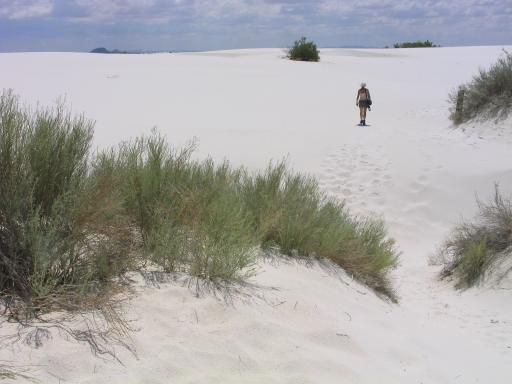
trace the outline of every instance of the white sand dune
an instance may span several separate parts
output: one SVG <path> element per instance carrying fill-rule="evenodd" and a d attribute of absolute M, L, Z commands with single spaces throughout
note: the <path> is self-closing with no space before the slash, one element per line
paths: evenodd
<path fill-rule="evenodd" d="M 323 49 L 319 64 L 285 61 L 279 49 L 151 55 L 107 55 L 52 53 L 0 54 L 0 87 L 13 89 L 27 102 L 48 105 L 64 94 L 74 110 L 96 120 L 96 146 L 105 147 L 149 131 L 154 125 L 179 147 L 195 136 L 199 139 L 198 158 L 210 157 L 255 169 L 266 166 L 269 160 L 287 157 L 294 169 L 316 175 L 327 193 L 345 201 L 354 214 L 383 216 L 402 253 L 400 266 L 394 274 L 400 305 L 389 304 L 329 265 L 306 266 L 290 262 L 262 263 L 252 289 L 246 288 L 229 303 L 209 293 L 197 298 L 191 289 L 171 282 L 147 287 L 141 280 L 136 285 L 138 293 L 126 308 L 136 330 L 131 337 L 138 359 L 122 348 L 117 351 L 125 366 L 91 356 L 88 347 L 68 340 L 58 333 L 36 350 L 22 343 L 0 351 L 0 359 L 37 367 L 36 376 L 46 383 L 425 383 L 512 383 L 512 294 L 510 280 L 462 292 L 454 290 L 450 283 L 437 281 L 438 268 L 428 262 L 452 227 L 463 217 L 470 219 L 476 210 L 475 195 L 484 200 L 492 198 L 496 181 L 506 195 L 512 193 L 512 121 L 468 125 L 466 131 L 452 129 L 448 116 L 447 93 L 499 58 L 502 47 L 381 50 Z M 360 81 L 366 81 L 375 101 L 367 120 L 369 127 L 359 127 L 355 96 Z M 13 332 L 13 325 L 0 324 L 0 336 Z"/>

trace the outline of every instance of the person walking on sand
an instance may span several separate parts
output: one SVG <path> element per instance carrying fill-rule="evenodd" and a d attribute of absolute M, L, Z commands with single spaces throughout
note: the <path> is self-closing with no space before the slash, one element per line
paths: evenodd
<path fill-rule="evenodd" d="M 366 111 L 371 109 L 370 107 L 372 103 L 370 93 L 366 87 L 366 83 L 363 82 L 360 89 L 358 90 L 356 98 L 356 106 L 358 106 L 360 111 L 360 124 L 358 125 L 365 126 L 366 124 Z"/>

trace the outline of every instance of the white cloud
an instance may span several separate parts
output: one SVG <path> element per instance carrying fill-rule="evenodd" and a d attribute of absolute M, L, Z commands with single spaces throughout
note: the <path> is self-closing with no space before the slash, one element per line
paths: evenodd
<path fill-rule="evenodd" d="M 195 12 L 198 16 L 207 17 L 212 17 L 216 18 L 220 17 L 224 18 L 246 16 L 258 16 L 271 17 L 279 15 L 283 5 L 281 1 L 271 2 L 263 0 L 243 1 L 245 0 L 196 0 L 190 2 L 193 3 Z"/>
<path fill-rule="evenodd" d="M 159 15 L 152 14 L 151 9 L 157 2 L 156 0 L 75 0 L 74 5 L 82 10 L 84 14 L 79 18 L 83 21 L 107 21 L 119 19 L 127 19 L 145 16 L 152 18 Z"/>
<path fill-rule="evenodd" d="M 279 15 L 282 8 L 282 2 L 265 0 L 66 0 L 54 0 L 62 7 L 72 8 L 81 11 L 69 16 L 62 15 L 66 20 L 88 22 L 107 22 L 133 20 L 144 23 L 159 21 L 179 20 L 183 17 L 199 19 L 225 19 L 243 17 L 269 18 Z"/>
<path fill-rule="evenodd" d="M 0 18 L 5 18 L 14 20 L 40 17 L 49 15 L 53 10 L 53 1 L 49 0 L 16 0 L 12 1 L 6 0 L 0 0 Z"/>

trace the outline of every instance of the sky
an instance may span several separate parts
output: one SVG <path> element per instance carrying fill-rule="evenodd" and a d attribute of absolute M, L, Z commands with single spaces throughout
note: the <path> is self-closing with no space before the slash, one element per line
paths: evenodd
<path fill-rule="evenodd" d="M 99 47 L 124 50 L 164 51 L 203 50 L 269 47 L 288 47 L 303 35 L 321 47 L 383 47 L 406 41 L 429 40 L 442 46 L 495 45 L 512 45 L 512 0 L 291 0 L 0 0 L 0 52 L 21 51 L 87 51 Z"/>

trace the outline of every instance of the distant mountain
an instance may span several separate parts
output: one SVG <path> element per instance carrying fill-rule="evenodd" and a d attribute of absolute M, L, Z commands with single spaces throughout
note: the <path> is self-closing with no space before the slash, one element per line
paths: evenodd
<path fill-rule="evenodd" d="M 96 48 L 90 51 L 90 53 L 99 53 L 106 54 L 110 53 L 110 51 L 103 47 L 99 47 L 101 48 Z"/>
<path fill-rule="evenodd" d="M 129 53 L 125 51 L 121 51 L 116 49 L 112 51 L 110 51 L 107 49 L 103 47 L 99 47 L 101 48 L 96 48 L 89 52 L 91 53 L 110 54 L 124 54 Z"/>

